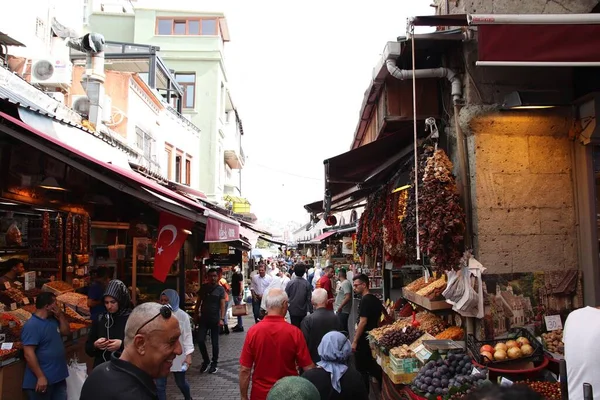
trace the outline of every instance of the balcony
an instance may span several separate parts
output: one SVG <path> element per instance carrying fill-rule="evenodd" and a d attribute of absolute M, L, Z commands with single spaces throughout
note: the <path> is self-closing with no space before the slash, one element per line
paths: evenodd
<path fill-rule="evenodd" d="M 224 159 L 228 166 L 233 169 L 243 169 L 245 162 L 245 156 L 240 146 L 239 151 L 238 149 L 224 150 Z"/>

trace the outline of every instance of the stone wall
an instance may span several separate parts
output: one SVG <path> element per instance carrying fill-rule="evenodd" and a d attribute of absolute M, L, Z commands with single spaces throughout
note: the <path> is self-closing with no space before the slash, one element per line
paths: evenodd
<path fill-rule="evenodd" d="M 514 112 L 490 111 L 473 114 L 473 110 L 463 109 L 468 118 L 464 125 L 468 137 L 473 205 L 474 244 L 478 259 L 493 273 L 523 272 L 577 267 L 577 238 L 575 222 L 574 193 L 572 171 L 571 142 L 568 137 L 570 118 L 568 111 L 541 110 L 534 112 Z"/>

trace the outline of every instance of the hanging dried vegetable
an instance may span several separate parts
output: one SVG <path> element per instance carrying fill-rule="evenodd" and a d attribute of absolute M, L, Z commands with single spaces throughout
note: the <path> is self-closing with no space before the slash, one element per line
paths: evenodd
<path fill-rule="evenodd" d="M 367 205 L 359 221 L 358 233 L 359 246 L 356 247 L 360 255 L 374 255 L 376 249 L 381 249 L 383 242 L 383 226 L 382 221 L 386 207 L 387 191 L 387 187 L 383 187 L 368 197 Z"/>
<path fill-rule="evenodd" d="M 43 250 L 49 249 L 48 248 L 50 244 L 50 228 L 49 213 L 47 212 L 43 212 L 42 217 L 42 239 L 41 246 Z"/>
<path fill-rule="evenodd" d="M 386 253 L 392 260 L 399 261 L 402 259 L 403 253 L 403 248 L 404 236 L 402 231 L 401 222 L 405 215 L 406 206 L 406 202 L 408 194 L 404 191 L 393 193 L 394 185 L 390 184 L 387 189 L 389 194 L 386 203 L 386 207 L 383 220 L 384 245 Z"/>
<path fill-rule="evenodd" d="M 465 215 L 460 203 L 460 199 L 455 179 L 452 170 L 453 165 L 442 149 L 436 151 L 427 161 L 424 169 L 423 180 L 419 195 L 420 199 L 420 230 L 421 250 L 429 256 L 436 269 L 445 271 L 453 269 L 459 269 L 459 265 L 463 252 L 463 244 L 465 228 Z"/>

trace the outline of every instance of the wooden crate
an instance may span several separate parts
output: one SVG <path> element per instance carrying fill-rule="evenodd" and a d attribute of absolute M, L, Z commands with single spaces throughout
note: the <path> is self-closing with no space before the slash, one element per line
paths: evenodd
<path fill-rule="evenodd" d="M 451 309 L 452 305 L 448 303 L 444 300 L 439 300 L 433 301 L 428 298 L 407 290 L 403 288 L 402 292 L 405 299 L 411 302 L 426 309 L 431 311 L 447 309 Z"/>

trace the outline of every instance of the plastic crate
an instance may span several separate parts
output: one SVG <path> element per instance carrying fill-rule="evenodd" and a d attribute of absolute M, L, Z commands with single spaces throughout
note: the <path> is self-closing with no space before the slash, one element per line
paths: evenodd
<path fill-rule="evenodd" d="M 530 361 L 536 364 L 542 361 L 544 357 L 544 352 L 542 344 L 538 342 L 536 338 L 526 328 L 512 328 L 509 332 L 506 338 L 500 339 L 478 341 L 471 333 L 467 337 L 467 348 L 476 362 L 481 365 L 498 366 L 498 367 L 514 363 L 526 361 Z M 484 345 L 490 345 L 493 347 L 498 343 L 516 339 L 519 337 L 524 337 L 528 339 L 534 350 L 531 356 L 523 357 L 516 359 L 509 359 L 502 361 L 489 360 L 480 354 L 480 348 Z"/>

